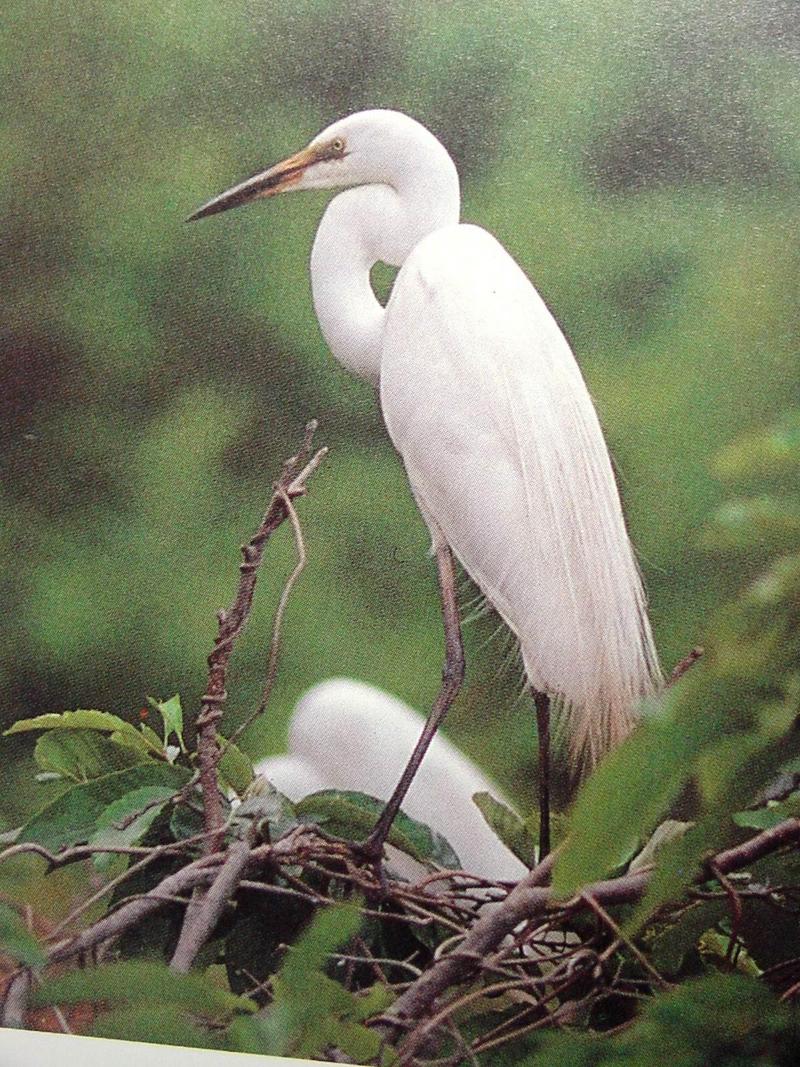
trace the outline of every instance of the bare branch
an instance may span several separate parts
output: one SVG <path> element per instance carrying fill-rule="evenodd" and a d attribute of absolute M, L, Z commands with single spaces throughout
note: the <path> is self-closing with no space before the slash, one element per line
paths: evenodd
<path fill-rule="evenodd" d="M 666 683 L 667 688 L 671 686 L 681 679 L 694 665 L 704 654 L 704 649 L 700 646 L 695 647 L 675 665 Z"/>
<path fill-rule="evenodd" d="M 177 946 L 170 964 L 171 969 L 178 973 L 188 973 L 195 958 L 212 933 L 230 900 L 233 896 L 242 877 L 251 855 L 250 841 L 237 841 L 231 845 L 226 854 L 225 861 L 209 890 L 199 897 L 195 896 L 187 908 Z"/>
<path fill-rule="evenodd" d="M 462 941 L 460 948 L 440 958 L 402 994 L 382 1018 L 378 1029 L 397 1041 L 410 1020 L 421 1020 L 428 1017 L 440 998 L 447 990 L 471 977 L 480 968 L 480 962 L 508 936 L 521 921 L 542 916 L 552 903 L 552 891 L 542 884 L 542 872 L 535 867 L 517 886 L 501 904 L 483 913 Z M 719 853 L 714 860 L 716 870 L 724 874 L 750 865 L 758 859 L 800 839 L 800 819 L 790 819 L 733 848 Z M 590 896 L 601 908 L 639 901 L 646 890 L 652 871 L 640 871 L 585 887 L 568 905 L 574 911 L 586 906 Z M 399 1050 L 402 1063 L 409 1063 L 430 1035 L 430 1025 L 422 1024 L 402 1041 Z"/>
<path fill-rule="evenodd" d="M 266 708 L 270 698 L 276 675 L 283 619 L 288 601 L 297 580 L 305 567 L 307 558 L 302 530 L 289 491 L 280 490 L 279 494 L 283 502 L 292 525 L 297 557 L 297 563 L 286 581 L 274 617 L 268 657 L 266 679 L 258 705 L 252 713 L 248 715 L 227 741 L 220 754 L 223 754 L 228 745 L 236 742 L 255 720 L 261 716 Z M 318 452 L 313 459 L 322 458 L 322 452 Z M 304 470 L 310 470 L 310 463 Z"/>
<path fill-rule="evenodd" d="M 27 968 L 23 968 L 13 975 L 6 989 L 0 1008 L 0 1027 L 24 1028 L 25 1024 L 25 1015 L 31 984 L 31 971 Z"/>
<path fill-rule="evenodd" d="M 205 847 L 208 854 L 222 846 L 223 813 L 220 795 L 217 770 L 221 754 L 217 738 L 217 726 L 222 716 L 224 703 L 227 698 L 226 685 L 227 668 L 235 642 L 245 627 L 251 612 L 258 572 L 268 540 L 287 518 L 292 518 L 296 540 L 299 527 L 292 506 L 292 500 L 305 494 L 307 480 L 317 469 L 328 450 L 322 449 L 310 456 L 316 420 L 307 425 L 304 441 L 300 451 L 286 462 L 258 529 L 249 542 L 243 546 L 238 589 L 231 608 L 218 612 L 218 630 L 213 649 L 208 658 L 209 675 L 197 720 L 197 755 L 200 781 L 203 797 L 204 827 L 209 836 Z M 278 636 L 274 636 L 271 660 L 276 658 L 280 623 L 288 596 L 302 566 L 298 564 L 284 591 L 276 621 Z"/>

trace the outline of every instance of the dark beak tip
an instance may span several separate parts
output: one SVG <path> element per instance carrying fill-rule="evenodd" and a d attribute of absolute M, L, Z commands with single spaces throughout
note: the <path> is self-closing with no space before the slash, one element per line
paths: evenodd
<path fill-rule="evenodd" d="M 194 211 L 188 216 L 185 218 L 184 222 L 189 223 L 197 221 L 220 210 L 213 201 L 204 205 Z"/>

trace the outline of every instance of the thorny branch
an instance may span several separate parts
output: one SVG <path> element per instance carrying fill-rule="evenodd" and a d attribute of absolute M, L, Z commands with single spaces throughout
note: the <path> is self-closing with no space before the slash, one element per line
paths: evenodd
<path fill-rule="evenodd" d="M 224 820 L 217 773 L 221 753 L 217 738 L 217 725 L 222 716 L 224 703 L 227 698 L 226 679 L 228 664 L 236 640 L 246 625 L 251 612 L 258 572 L 268 540 L 287 518 L 292 520 L 299 557 L 298 564 L 289 579 L 276 614 L 269 657 L 268 690 L 274 678 L 282 619 L 288 597 L 305 561 L 302 539 L 292 502 L 307 492 L 307 483 L 327 453 L 325 447 L 312 453 L 313 436 L 317 427 L 316 419 L 307 424 L 304 441 L 298 453 L 286 461 L 258 530 L 247 544 L 243 546 L 238 589 L 231 608 L 218 612 L 218 633 L 208 659 L 209 671 L 206 689 L 196 721 L 199 779 L 203 797 L 204 828 L 208 834 L 205 849 L 208 854 L 221 847 Z M 261 713 L 269 694 L 267 690 L 257 712 Z"/>

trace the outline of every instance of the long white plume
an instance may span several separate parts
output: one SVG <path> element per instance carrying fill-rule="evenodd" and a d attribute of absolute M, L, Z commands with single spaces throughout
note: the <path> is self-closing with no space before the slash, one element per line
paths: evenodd
<path fill-rule="evenodd" d="M 660 685 L 661 675 L 649 625 L 641 579 L 626 529 L 610 458 L 593 404 L 568 344 L 543 301 L 502 246 L 480 228 L 464 225 L 440 230 L 416 247 L 399 278 L 388 307 L 380 393 L 389 431 L 404 460 L 420 506 L 434 531 L 438 527 L 464 566 L 520 640 L 527 676 L 533 688 L 551 695 L 568 728 L 574 770 L 587 770 L 634 727 L 637 703 Z"/>

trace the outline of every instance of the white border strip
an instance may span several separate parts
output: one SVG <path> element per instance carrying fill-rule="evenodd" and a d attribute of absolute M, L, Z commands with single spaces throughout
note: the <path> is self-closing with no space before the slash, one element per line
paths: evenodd
<path fill-rule="evenodd" d="M 222 1052 L 191 1048 L 11 1029 L 0 1027 L 0 1066 L 5 1067 L 39 1067 L 56 1063 L 61 1067 L 137 1067 L 232 1067 L 263 1064 L 267 1067 L 317 1067 L 323 1062 L 230 1052 Z"/>

